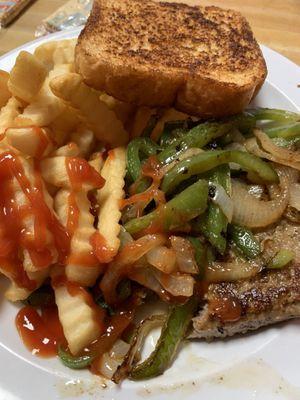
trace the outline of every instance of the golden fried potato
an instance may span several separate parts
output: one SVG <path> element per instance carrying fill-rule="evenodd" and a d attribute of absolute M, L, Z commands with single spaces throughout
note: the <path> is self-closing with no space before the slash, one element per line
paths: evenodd
<path fill-rule="evenodd" d="M 11 93 L 8 88 L 9 73 L 5 72 L 7 71 L 0 70 L 0 108 L 1 108 L 6 105 L 8 101 L 11 96 Z"/>
<path fill-rule="evenodd" d="M 65 111 L 66 107 L 64 103 L 60 98 L 55 96 L 50 89 L 49 82 L 55 77 L 70 71 L 73 67 L 69 64 L 60 64 L 50 71 L 49 76 L 45 80 L 40 90 L 33 100 L 24 110 L 23 114 L 17 118 L 16 122 L 19 126 L 36 125 L 41 127 L 49 125 L 52 122 L 60 115 Z"/>
<path fill-rule="evenodd" d="M 0 134 L 4 132 L 7 128 L 13 125 L 15 120 L 20 113 L 22 108 L 22 104 L 15 98 L 11 97 L 8 101 L 6 105 L 1 109 L 0 114 Z"/>
<path fill-rule="evenodd" d="M 68 40 L 54 41 L 48 42 L 41 45 L 36 48 L 34 54 L 46 67 L 49 70 L 53 69 L 54 65 L 56 64 L 73 63 L 74 59 L 74 55 L 75 39 L 70 39 L 72 40 Z"/>
<path fill-rule="evenodd" d="M 43 63 L 39 61 L 37 57 L 25 51 L 21 51 L 18 56 L 15 63 L 14 67 L 11 71 L 10 76 L 8 82 L 8 87 L 11 93 L 16 97 L 28 103 L 30 103 L 40 90 L 48 72 L 46 68 Z"/>
<path fill-rule="evenodd" d="M 82 119 L 86 124 L 95 134 L 98 139 L 114 147 L 124 144 L 128 141 L 128 135 L 121 121 L 117 119 L 115 113 L 103 102 L 99 98 L 99 93 L 86 85 L 83 81 L 80 75 L 73 73 L 69 73 L 56 77 L 50 81 L 50 87 L 55 95 L 62 99 L 75 109 L 77 109 Z"/>
<path fill-rule="evenodd" d="M 101 171 L 101 175 L 105 180 L 105 185 L 101 189 L 97 191 L 97 201 L 99 205 L 99 217 L 98 230 L 99 232 L 105 240 L 106 246 L 109 250 L 109 255 L 100 261 L 105 262 L 110 262 L 117 253 L 120 245 L 120 241 L 118 237 L 120 232 L 120 227 L 119 223 L 121 215 L 119 202 L 124 196 L 124 192 L 123 188 L 125 184 L 124 178 L 126 173 L 126 151 L 124 147 L 119 147 L 110 151 L 108 156 Z"/>
<path fill-rule="evenodd" d="M 21 152 L 29 156 L 39 158 L 45 157 L 47 155 L 52 151 L 54 146 L 50 138 L 50 132 L 45 128 L 41 128 L 30 126 L 32 127 L 10 128 L 6 129 L 6 137 L 10 145 L 14 147 Z"/>

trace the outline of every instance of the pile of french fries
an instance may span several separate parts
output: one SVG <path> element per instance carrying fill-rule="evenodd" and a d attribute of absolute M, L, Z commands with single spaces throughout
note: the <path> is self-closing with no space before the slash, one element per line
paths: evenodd
<path fill-rule="evenodd" d="M 124 196 L 124 179 L 126 171 L 126 144 L 130 138 L 141 135 L 153 113 L 152 109 L 145 107 L 136 108 L 132 105 L 124 103 L 91 88 L 84 83 L 80 75 L 75 72 L 74 59 L 75 40 L 65 40 L 57 42 L 48 42 L 38 47 L 33 54 L 21 50 L 11 72 L 0 71 L 0 152 L 12 151 L 18 159 L 30 184 L 34 187 L 34 170 L 37 160 L 42 180 L 42 195 L 48 207 L 68 231 L 69 201 L 71 197 L 79 212 L 77 225 L 71 236 L 70 253 L 65 266 L 57 266 L 58 256 L 53 233 L 49 231 L 46 237 L 48 247 L 51 254 L 51 262 L 43 268 L 37 268 L 26 248 L 19 248 L 24 271 L 30 280 L 36 281 L 36 288 L 42 285 L 47 278 L 52 278 L 63 271 L 68 280 L 76 283 L 84 288 L 93 285 L 103 270 L 103 263 L 110 263 L 119 250 L 120 216 L 119 202 Z M 98 337 L 100 330 L 93 317 L 93 310 L 85 301 L 81 294 L 71 295 L 63 285 L 54 289 L 62 326 L 71 352 L 76 355 L 88 344 Z M 81 159 L 104 178 L 105 182 L 103 188 L 98 188 L 87 182 L 79 188 L 74 187 L 67 170 L 66 161 L 70 157 Z M 98 262 L 93 265 L 86 266 L 76 262 L 76 256 L 89 255 L 93 251 L 90 239 L 97 230 L 102 235 L 110 252 L 102 260 L 98 255 Z M 32 291 L 20 286 L 15 282 L 13 275 L 0 266 L 0 271 L 12 281 L 5 295 L 11 301 L 25 300 Z M 161 130 L 165 121 L 184 118 L 182 114 L 172 110 L 166 110 L 153 131 L 154 137 Z M 17 179 L 13 180 L 14 200 L 19 208 L 29 201 Z M 21 221 L 24 232 L 34 235 L 36 221 L 33 213 Z M 95 227 L 95 216 L 91 214 L 89 196 L 92 191 L 98 204 L 98 223 Z"/>

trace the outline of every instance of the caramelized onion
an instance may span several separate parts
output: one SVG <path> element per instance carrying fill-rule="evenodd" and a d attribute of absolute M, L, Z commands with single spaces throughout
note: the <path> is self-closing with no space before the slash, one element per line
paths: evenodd
<path fill-rule="evenodd" d="M 133 280 L 150 289 L 159 295 L 162 299 L 166 299 L 168 297 L 165 292 L 167 292 L 173 296 L 179 296 L 188 297 L 192 296 L 194 284 L 195 282 L 192 276 L 185 274 L 181 274 L 177 273 L 173 274 L 165 274 L 158 270 L 151 267 L 142 267 L 138 268 L 133 268 L 129 274 L 129 278 Z"/>
<path fill-rule="evenodd" d="M 283 167 L 276 169 L 280 180 L 280 191 L 272 200 L 266 201 L 261 201 L 250 194 L 249 194 L 247 185 L 239 181 L 235 180 L 232 181 L 232 198 L 234 207 L 233 214 L 233 222 L 239 225 L 254 228 L 265 227 L 277 221 L 283 214 L 289 202 L 290 190 L 290 183 L 287 170 Z"/>
<path fill-rule="evenodd" d="M 277 146 L 264 132 L 258 129 L 256 129 L 255 131 L 254 129 L 254 134 L 259 142 L 259 143 L 264 150 L 271 154 L 275 157 L 279 159 L 285 160 L 291 162 L 300 162 L 300 153 L 297 151 L 292 151 L 288 149 Z"/>
<path fill-rule="evenodd" d="M 176 254 L 174 250 L 170 249 L 165 246 L 158 246 L 151 250 L 146 254 L 146 258 L 149 264 L 161 271 L 168 274 L 174 272 L 176 269 Z"/>
<path fill-rule="evenodd" d="M 193 290 L 195 281 L 192 276 L 185 274 L 165 274 L 157 270 L 153 271 L 153 273 L 157 280 L 166 291 L 172 295 L 176 297 L 178 296 L 189 297 L 193 295 Z"/>
<path fill-rule="evenodd" d="M 135 241 L 127 243 L 121 250 L 114 260 L 114 261 L 109 264 L 100 284 L 100 287 L 103 293 L 105 300 L 109 304 L 113 304 L 117 302 L 117 297 L 116 288 L 121 279 L 127 276 L 133 265 L 136 262 L 143 257 L 146 253 L 152 249 L 165 243 L 167 238 L 161 234 L 150 234 L 142 237 Z"/>
<path fill-rule="evenodd" d="M 241 279 L 245 279 L 250 278 L 254 276 L 261 271 L 262 266 L 260 263 L 253 261 L 247 261 L 243 259 L 236 258 L 232 261 L 228 262 L 215 262 L 208 266 L 205 278 L 208 282 L 237 281 Z"/>
<path fill-rule="evenodd" d="M 130 271 L 128 275 L 130 279 L 151 290 L 164 300 L 165 299 L 163 287 L 162 286 L 158 281 L 155 276 L 151 267 L 147 266 L 142 266 L 144 267 L 134 268 Z"/>
<path fill-rule="evenodd" d="M 197 264 L 195 258 L 194 253 L 194 249 L 192 245 L 188 240 L 181 237 L 171 236 L 170 239 L 172 248 L 174 249 L 176 255 L 177 263 L 179 271 L 185 273 L 196 274 L 199 272 Z"/>
<path fill-rule="evenodd" d="M 215 193 L 212 199 L 213 202 L 217 205 L 218 205 L 226 217 L 229 223 L 232 221 L 233 211 L 233 203 L 231 199 L 228 195 L 225 190 L 220 184 L 214 183 L 212 185 L 215 189 Z"/>
<path fill-rule="evenodd" d="M 116 383 L 119 383 L 128 376 L 135 362 L 138 357 L 142 347 L 145 339 L 151 330 L 157 327 L 162 326 L 166 319 L 166 316 L 162 314 L 158 314 L 145 319 L 146 320 L 141 321 L 139 325 L 135 331 L 131 340 L 130 349 L 124 359 L 122 364 L 119 367 L 113 376 L 112 380 Z"/>
<path fill-rule="evenodd" d="M 280 164 L 294 168 L 299 171 L 300 169 L 300 162 L 296 161 L 292 161 L 278 156 L 270 153 L 260 148 L 255 138 L 251 138 L 246 141 L 245 146 L 248 152 L 249 152 L 259 157 L 264 158 L 271 161 L 276 162 Z M 275 147 L 277 147 L 282 150 L 284 150 L 283 149 L 277 146 Z"/>
<path fill-rule="evenodd" d="M 97 365 L 94 364 L 94 371 L 96 371 L 106 378 L 111 379 L 118 368 L 123 362 L 126 355 L 130 349 L 130 345 L 124 341 L 119 338 L 114 344 L 110 351 L 103 354 L 101 358 L 97 361 Z"/>

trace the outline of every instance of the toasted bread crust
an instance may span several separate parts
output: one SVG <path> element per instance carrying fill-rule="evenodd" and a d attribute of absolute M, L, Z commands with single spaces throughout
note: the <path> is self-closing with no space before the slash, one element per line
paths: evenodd
<path fill-rule="evenodd" d="M 178 3 L 155 2 L 150 0 L 95 0 L 93 10 L 86 26 L 80 35 L 76 49 L 76 68 L 88 84 L 126 102 L 149 106 L 174 106 L 182 111 L 207 117 L 228 115 L 241 111 L 249 102 L 266 77 L 266 66 L 259 47 L 245 18 L 235 11 L 225 10 L 215 7 L 193 7 Z"/>

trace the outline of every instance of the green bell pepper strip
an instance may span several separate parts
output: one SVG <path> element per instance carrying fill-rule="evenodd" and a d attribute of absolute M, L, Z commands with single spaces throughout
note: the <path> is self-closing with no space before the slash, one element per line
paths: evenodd
<path fill-rule="evenodd" d="M 86 368 L 91 365 L 91 364 L 97 356 L 88 355 L 76 356 L 71 355 L 68 351 L 63 350 L 61 346 L 59 346 L 58 351 L 58 355 L 63 364 L 69 368 L 74 369 L 82 369 Z"/>
<path fill-rule="evenodd" d="M 228 221 L 226 217 L 218 205 L 211 202 L 210 201 L 207 212 L 202 216 L 198 218 L 198 229 L 217 250 L 220 254 L 224 254 L 227 245 L 226 236 Z M 229 165 L 225 165 L 218 167 L 212 171 L 208 178 L 210 183 L 217 183 L 222 186 L 226 190 L 227 194 L 230 194 L 231 179 L 230 178 L 230 170 Z"/>
<path fill-rule="evenodd" d="M 262 128 L 267 135 L 271 138 L 282 138 L 286 139 L 295 138 L 300 136 L 300 122 L 297 122 L 292 124 L 286 125 L 281 125 L 276 127 L 268 128 Z"/>
<path fill-rule="evenodd" d="M 196 312 L 198 303 L 196 299 L 191 298 L 188 302 L 182 305 L 179 305 L 172 307 L 167 320 L 162 329 L 160 337 L 152 354 L 143 362 L 135 366 L 131 371 L 129 377 L 133 380 L 139 380 L 151 378 L 160 375 L 168 368 L 175 356 L 180 343 L 184 338 L 192 318 Z"/>
<path fill-rule="evenodd" d="M 150 139 L 145 137 L 140 137 L 133 140 L 128 144 L 127 151 L 127 170 L 129 175 L 134 183 L 140 176 L 142 163 L 141 165 L 140 153 L 141 153 L 148 157 L 157 153 L 159 149 L 158 145 Z"/>
<path fill-rule="evenodd" d="M 261 253 L 261 249 L 260 244 L 255 238 L 252 232 L 247 228 L 232 224 L 230 224 L 228 228 L 228 232 L 233 243 L 237 248 L 246 258 L 251 259 L 255 258 Z"/>
<path fill-rule="evenodd" d="M 185 121 L 175 121 L 171 123 L 166 123 L 162 134 L 160 138 L 159 143 L 162 148 L 164 148 L 171 145 L 177 140 L 187 133 L 188 129 L 184 126 Z M 169 124 L 173 124 L 171 125 L 169 127 Z"/>
<path fill-rule="evenodd" d="M 157 209 L 141 217 L 130 220 L 125 225 L 125 230 L 131 234 L 136 233 L 144 229 L 148 228 L 150 224 L 157 223 L 162 231 L 168 231 L 174 228 L 178 228 L 205 211 L 207 206 L 208 188 L 208 183 L 204 180 L 200 180 L 187 188 L 165 204 L 161 210 Z"/>
<path fill-rule="evenodd" d="M 254 116 L 257 120 L 272 120 L 280 122 L 286 121 L 287 122 L 295 122 L 300 120 L 300 115 L 297 113 L 292 112 L 284 110 L 277 109 L 261 108 L 255 108 L 257 109 L 253 109 L 247 110 L 247 112 Z"/>
<path fill-rule="evenodd" d="M 169 146 L 160 153 L 158 155 L 158 160 L 163 164 L 167 164 L 177 159 L 179 154 L 183 152 L 192 147 L 201 148 L 203 147 L 214 139 L 223 135 L 227 133 L 232 127 L 232 123 L 203 123 L 193 128 L 184 135 L 184 136 L 177 139 Z"/>
<path fill-rule="evenodd" d="M 205 246 L 202 241 L 198 238 L 190 236 L 185 237 L 192 245 L 194 250 L 194 254 L 195 260 L 197 264 L 199 272 L 197 276 L 197 278 L 203 278 L 205 274 L 205 268 L 207 261 L 206 247 Z"/>
<path fill-rule="evenodd" d="M 294 259 L 295 255 L 293 251 L 286 249 L 281 249 L 268 264 L 267 267 L 269 269 L 279 269 L 284 267 Z"/>
<path fill-rule="evenodd" d="M 238 114 L 228 119 L 229 122 L 233 123 L 233 124 L 241 133 L 245 135 L 249 135 L 252 132 L 256 125 L 256 118 L 251 114 L 246 111 L 244 113 Z"/>
<path fill-rule="evenodd" d="M 267 163 L 258 157 L 248 153 L 236 150 L 218 150 L 214 151 L 207 151 L 181 161 L 177 164 L 169 171 L 166 173 L 162 182 L 161 189 L 166 193 L 170 193 L 183 181 L 194 175 L 197 175 L 208 171 L 220 165 L 227 164 L 230 162 L 234 162 L 240 165 L 245 170 L 254 172 L 264 181 L 268 183 L 278 182 L 278 176 L 272 167 Z"/>

